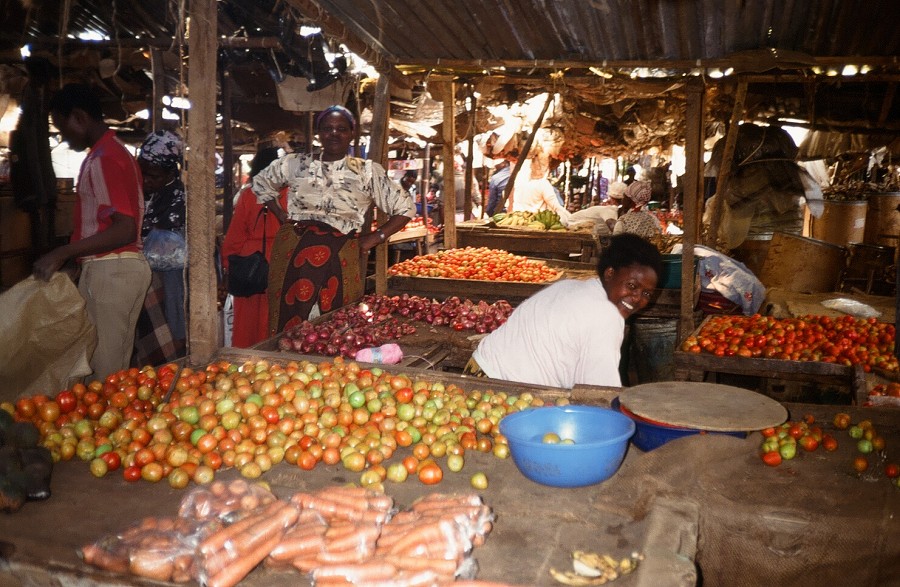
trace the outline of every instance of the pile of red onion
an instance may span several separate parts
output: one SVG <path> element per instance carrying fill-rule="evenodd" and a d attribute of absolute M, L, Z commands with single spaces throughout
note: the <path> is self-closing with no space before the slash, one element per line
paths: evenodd
<path fill-rule="evenodd" d="M 448 326 L 458 331 L 492 332 L 506 321 L 513 309 L 507 301 L 503 300 L 490 304 L 484 301 L 461 300 L 454 296 L 442 302 L 422 297 L 405 294 L 398 296 L 366 295 L 358 305 L 344 307 L 332 313 L 327 320 L 316 324 L 306 321 L 287 330 L 278 342 L 279 350 L 323 355 L 352 357 L 362 348 L 375 347 L 416 332 L 416 328 L 408 321 L 418 321 L 437 326 Z M 408 320 L 401 322 L 398 317 Z"/>

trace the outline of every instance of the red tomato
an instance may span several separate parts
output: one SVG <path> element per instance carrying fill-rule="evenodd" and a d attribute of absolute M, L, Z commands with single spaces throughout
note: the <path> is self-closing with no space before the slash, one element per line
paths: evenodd
<path fill-rule="evenodd" d="M 59 407 L 61 413 L 66 414 L 75 410 L 78 402 L 76 395 L 72 390 L 65 390 L 56 395 L 55 400 Z"/>
<path fill-rule="evenodd" d="M 884 471 L 886 476 L 891 479 L 896 478 L 900 475 L 900 466 L 894 463 L 890 463 L 885 465 Z"/>
<path fill-rule="evenodd" d="M 852 465 L 853 469 L 858 472 L 861 473 L 867 470 L 869 464 L 867 459 L 863 456 L 856 456 L 853 460 Z"/>
<path fill-rule="evenodd" d="M 103 459 L 106 463 L 109 471 L 114 471 L 118 469 L 121 465 L 121 457 L 116 451 L 112 450 L 102 454 L 99 458 Z"/>
<path fill-rule="evenodd" d="M 126 481 L 131 482 L 135 482 L 141 479 L 141 467 L 136 465 L 128 467 L 123 470 L 123 477 Z"/>
<path fill-rule="evenodd" d="M 822 445 L 825 450 L 829 452 L 833 452 L 838 448 L 838 444 L 837 440 L 833 437 L 827 434 L 823 436 Z"/>
<path fill-rule="evenodd" d="M 439 483 L 443 477 L 443 471 L 437 463 L 433 461 L 428 461 L 419 468 L 418 475 L 419 480 L 424 484 L 429 485 L 433 485 Z"/>
<path fill-rule="evenodd" d="M 777 451 L 771 451 L 762 454 L 762 460 L 766 465 L 774 467 L 780 465 L 782 461 L 782 455 Z"/>
<path fill-rule="evenodd" d="M 813 452 L 817 449 L 819 445 L 819 441 L 810 435 L 804 435 L 798 440 L 798 444 L 805 450 L 809 452 Z"/>

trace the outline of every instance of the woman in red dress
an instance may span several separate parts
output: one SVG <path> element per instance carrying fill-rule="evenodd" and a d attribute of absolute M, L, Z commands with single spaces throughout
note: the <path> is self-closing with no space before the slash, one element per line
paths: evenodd
<path fill-rule="evenodd" d="M 238 196 L 231 221 L 224 238 L 222 249 L 223 264 L 227 272 L 227 260 L 229 255 L 238 255 L 245 256 L 263 250 L 263 237 L 265 233 L 265 252 L 267 260 L 271 260 L 271 254 L 274 238 L 280 227 L 280 223 L 271 212 L 263 211 L 248 183 L 243 187 Z M 268 338 L 269 307 L 266 292 L 247 297 L 234 296 L 234 317 L 232 331 L 232 347 L 243 348 L 250 347 Z M 252 162 L 249 176 L 251 180 L 258 173 L 278 157 L 278 151 L 275 147 L 262 149 L 257 153 Z M 279 203 L 286 208 L 286 189 L 279 196 Z"/>

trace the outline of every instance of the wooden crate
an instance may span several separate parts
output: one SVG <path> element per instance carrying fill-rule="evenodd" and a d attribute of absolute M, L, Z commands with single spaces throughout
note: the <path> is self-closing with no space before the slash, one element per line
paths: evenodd
<path fill-rule="evenodd" d="M 461 223 L 457 228 L 457 247 L 486 247 L 535 256 L 547 256 L 551 258 L 562 256 L 587 263 L 598 256 L 596 241 L 590 233 L 571 231 L 536 231 L 508 228 L 491 227 L 480 223 L 476 224 Z"/>
<path fill-rule="evenodd" d="M 674 356 L 676 376 L 682 379 L 703 380 L 708 373 L 717 374 L 722 373 L 751 376 L 767 379 L 776 379 L 826 384 L 845 387 L 851 395 L 851 399 L 858 405 L 863 405 L 868 394 L 865 373 L 862 366 L 853 367 L 818 361 L 798 361 L 732 356 L 721 357 L 706 353 L 695 354 L 676 349 Z M 690 335 L 698 336 L 706 321 Z"/>

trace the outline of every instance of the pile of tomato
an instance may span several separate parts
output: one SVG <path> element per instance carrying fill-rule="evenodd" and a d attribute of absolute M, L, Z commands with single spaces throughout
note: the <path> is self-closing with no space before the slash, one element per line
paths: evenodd
<path fill-rule="evenodd" d="M 814 452 L 821 446 L 826 452 L 835 452 L 838 447 L 838 441 L 835 436 L 824 431 L 811 415 L 806 415 L 803 420 L 794 422 L 789 421 L 777 427 L 762 429 L 763 441 L 760 448 L 760 457 L 767 465 L 775 467 L 785 461 L 793 459 L 803 452 Z M 887 461 L 886 444 L 870 420 L 863 420 L 853 425 L 850 414 L 841 412 L 836 414 L 830 424 L 838 431 L 846 431 L 850 441 L 855 443 L 856 453 L 851 462 L 852 470 L 861 475 L 867 472 L 872 473 L 870 459 L 875 457 L 877 462 L 884 462 L 881 473 L 900 489 L 900 465 Z"/>
<path fill-rule="evenodd" d="M 781 319 L 756 314 L 752 316 L 712 316 L 697 333 L 685 339 L 681 346 L 682 351 L 693 353 L 706 353 L 722 356 L 754 357 L 798 361 L 819 361 L 849 366 L 861 364 L 867 372 L 876 367 L 886 371 L 896 371 L 899 363 L 894 355 L 895 329 L 893 324 L 878 322 L 875 318 L 860 319 L 849 316 L 836 318 L 812 315 Z"/>
<path fill-rule="evenodd" d="M 339 358 L 320 363 L 290 361 L 285 366 L 264 361 L 241 363 L 216 362 L 201 370 L 183 369 L 175 381 L 176 365 L 125 370 L 86 385 L 78 384 L 51 397 L 42 395 L 21 398 L 14 404 L 2 404 L 17 420 L 35 422 L 41 434 L 43 444 L 57 461 L 77 458 L 90 463 L 90 471 L 99 478 L 119 469 L 125 480 L 156 482 L 166 479 L 173 488 L 210 483 L 219 469 L 235 467 L 245 478 L 256 478 L 282 461 L 306 470 L 322 465 L 339 465 L 360 475 L 360 484 L 373 487 L 386 481 L 401 482 L 412 476 L 427 484 L 439 483 L 446 469 L 457 473 L 464 468 L 466 451 L 481 451 L 505 459 L 510 454 L 506 439 L 499 432 L 499 421 L 508 413 L 544 403 L 526 392 L 518 397 L 501 392 L 463 391 L 454 385 L 418 380 L 377 369 L 362 369 L 357 363 Z M 470 482 L 478 489 L 487 485 L 485 474 L 476 471 Z M 168 404 L 161 401 L 174 380 L 174 393 Z"/>
<path fill-rule="evenodd" d="M 482 247 L 478 248 L 466 247 L 445 250 L 425 255 L 421 255 L 394 265 L 388 269 L 389 275 L 417 277 L 435 277 L 455 279 L 526 282 L 541 283 L 551 281 L 559 276 L 559 271 L 544 264 L 530 260 L 526 257 L 512 254 L 506 251 Z"/>

